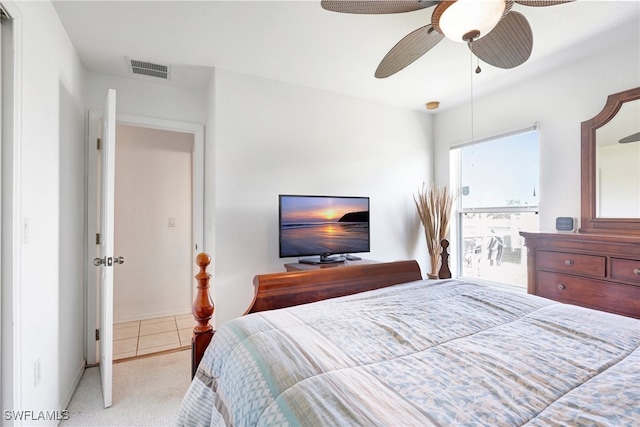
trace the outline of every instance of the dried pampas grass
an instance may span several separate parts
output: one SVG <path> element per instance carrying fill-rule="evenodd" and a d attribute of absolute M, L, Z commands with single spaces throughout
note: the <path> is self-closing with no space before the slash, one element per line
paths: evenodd
<path fill-rule="evenodd" d="M 419 216 L 424 228 L 426 241 L 431 263 L 431 275 L 437 277 L 441 252 L 442 251 L 441 242 L 448 234 L 451 215 L 453 204 L 455 197 L 446 187 L 440 187 L 428 188 L 424 182 L 414 199 Z"/>

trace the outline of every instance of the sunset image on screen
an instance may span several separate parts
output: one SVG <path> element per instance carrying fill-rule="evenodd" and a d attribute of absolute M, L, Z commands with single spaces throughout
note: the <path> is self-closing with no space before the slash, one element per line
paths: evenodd
<path fill-rule="evenodd" d="M 339 221 L 346 214 L 356 212 L 361 212 L 368 211 L 368 200 L 363 198 L 335 198 L 295 196 L 291 196 L 282 199 L 281 204 L 281 218 L 283 223 L 296 223 L 303 222 L 307 223 L 316 222 Z"/>
<path fill-rule="evenodd" d="M 281 256 L 292 256 L 348 253 L 369 251 L 369 199 L 365 197 L 325 197 L 303 196 L 280 196 L 280 242 Z"/>

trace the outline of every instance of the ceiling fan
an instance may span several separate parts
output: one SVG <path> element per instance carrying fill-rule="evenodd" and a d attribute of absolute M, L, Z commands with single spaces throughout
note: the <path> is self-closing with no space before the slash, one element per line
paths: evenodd
<path fill-rule="evenodd" d="M 521 13 L 511 10 L 514 2 L 522 5 L 540 7 L 567 3 L 573 0 L 408 0 L 321 0 L 321 7 L 327 10 L 341 13 L 364 14 L 386 14 L 416 11 L 435 6 L 431 19 L 431 23 L 410 33 L 397 43 L 382 60 L 375 73 L 376 78 L 386 78 L 405 68 L 426 53 L 446 37 L 454 41 L 467 43 L 473 54 L 481 60 L 496 67 L 506 69 L 513 68 L 522 64 L 529 58 L 533 45 L 533 38 L 531 28 L 526 18 Z"/>
<path fill-rule="evenodd" d="M 633 134 L 621 139 L 617 142 L 622 143 L 640 142 L 640 132 L 636 132 L 638 133 Z"/>

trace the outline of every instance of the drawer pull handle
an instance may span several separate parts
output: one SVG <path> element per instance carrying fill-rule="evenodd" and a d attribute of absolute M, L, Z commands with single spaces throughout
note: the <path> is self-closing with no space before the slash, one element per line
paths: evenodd
<path fill-rule="evenodd" d="M 569 259 L 565 261 L 565 265 L 568 266 L 572 266 L 574 265 L 574 261 Z"/>
<path fill-rule="evenodd" d="M 640 275 L 640 268 L 635 268 L 633 271 L 634 274 L 636 275 Z"/>
<path fill-rule="evenodd" d="M 557 286 L 560 291 L 564 291 L 566 289 L 566 285 L 562 283 L 559 283 Z"/>

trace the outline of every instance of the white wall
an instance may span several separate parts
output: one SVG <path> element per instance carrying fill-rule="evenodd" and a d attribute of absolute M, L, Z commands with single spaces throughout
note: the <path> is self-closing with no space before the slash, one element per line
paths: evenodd
<path fill-rule="evenodd" d="M 207 187 L 213 181 L 214 189 L 206 188 L 207 197 L 214 197 L 213 207 L 207 202 L 207 217 L 211 225 L 206 246 L 214 261 L 215 317 L 217 326 L 243 313 L 253 298 L 252 278 L 259 273 L 284 271 L 283 264 L 296 259 L 278 259 L 278 193 L 300 194 L 366 196 L 371 197 L 371 251 L 365 258 L 383 261 L 418 258 L 425 272 L 428 262 L 424 243 L 412 196 L 424 180 L 430 184 L 432 177 L 431 118 L 428 114 L 405 110 L 217 69 L 209 93 L 214 112 L 207 125 Z M 209 238 L 215 231 L 215 243 Z"/>
<path fill-rule="evenodd" d="M 14 266 L 14 247 L 18 245 L 16 237 L 17 227 L 14 227 L 14 209 L 17 205 L 17 195 L 13 188 L 14 176 L 19 172 L 15 170 L 13 141 L 14 129 L 14 98 L 15 74 L 14 70 L 16 63 L 14 50 L 15 41 L 14 33 L 21 25 L 8 19 L 3 19 L 1 25 L 1 57 L 0 61 L 1 87 L 1 137 L 0 148 L 1 168 L 0 237 L 0 376 L 2 380 L 0 386 L 0 409 L 10 408 L 14 407 L 13 400 L 14 374 L 13 366 L 14 336 L 17 332 L 14 328 L 15 322 L 13 321 L 14 301 L 14 276 L 17 265 L 17 258 Z"/>
<path fill-rule="evenodd" d="M 117 114 L 130 114 L 152 118 L 163 119 L 193 123 L 204 123 L 206 118 L 206 99 L 204 91 L 172 87 L 162 83 L 156 83 L 151 80 L 131 79 L 102 74 L 88 71 L 87 76 L 86 99 L 87 108 L 101 111 L 104 107 L 104 102 L 107 90 L 111 88 L 117 91 Z"/>
<path fill-rule="evenodd" d="M 125 263 L 116 267 L 114 271 L 114 323 L 189 313 L 191 309 L 193 280 L 192 267 L 192 153 L 195 137 L 191 134 L 123 125 L 117 125 L 117 134 L 115 196 L 115 255 L 125 257 Z M 169 226 L 169 218 L 173 218 L 173 226 Z"/>
<path fill-rule="evenodd" d="M 17 339 L 13 344 L 14 353 L 20 356 L 14 363 L 12 372 L 2 371 L 2 381 L 15 381 L 18 389 L 11 406 L 3 410 L 27 410 L 60 411 L 67 404 L 84 369 L 83 350 L 83 289 L 84 245 L 84 109 L 82 93 L 84 76 L 81 64 L 51 4 L 47 2 L 21 2 L 10 5 L 20 20 L 21 30 L 19 34 L 21 46 L 17 54 L 22 72 L 18 92 L 20 98 L 17 147 L 19 151 L 18 182 L 20 189 L 18 213 L 28 222 L 28 239 L 23 235 L 19 253 L 14 254 L 20 262 L 19 281 L 12 283 L 17 299 L 13 320 Z M 40 362 L 41 378 L 37 386 L 34 381 L 34 363 Z M 38 425 L 57 425 L 56 420 L 39 422 Z"/>
<path fill-rule="evenodd" d="M 555 217 L 564 216 L 580 218 L 580 123 L 593 118 L 604 106 L 608 95 L 640 86 L 640 40 L 637 23 L 630 28 L 619 28 L 623 36 L 630 34 L 618 44 L 599 53 L 595 52 L 590 57 L 541 75 L 492 95 L 474 100 L 474 135 L 479 138 L 529 126 L 536 122 L 540 124 L 540 231 L 555 231 Z M 434 125 L 436 182 L 441 185 L 449 183 L 448 153 L 450 145 L 469 141 L 470 129 L 470 110 L 468 105 L 441 112 L 436 115 Z"/>

